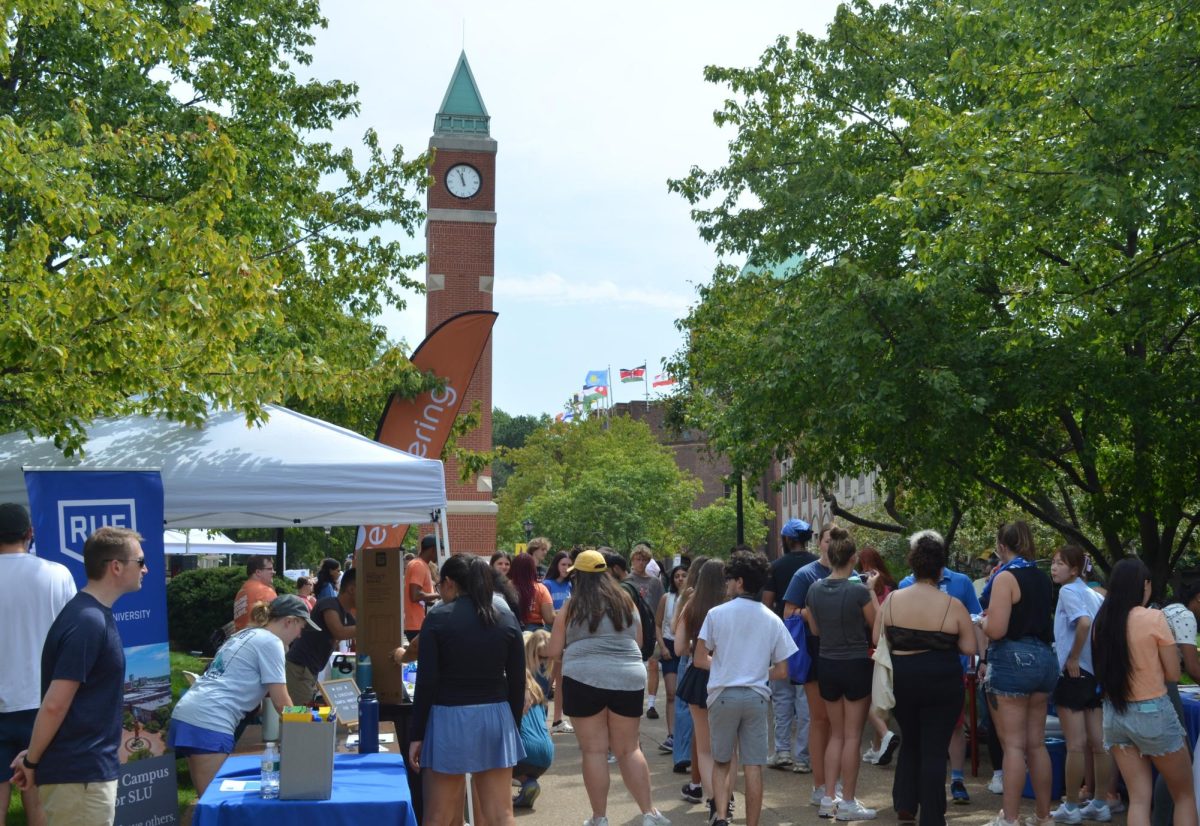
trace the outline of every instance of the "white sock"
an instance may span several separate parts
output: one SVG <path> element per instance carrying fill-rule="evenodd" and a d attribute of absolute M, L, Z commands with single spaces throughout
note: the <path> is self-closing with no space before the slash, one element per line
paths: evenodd
<path fill-rule="evenodd" d="M 1003 770 L 994 770 L 993 775 L 993 779 L 1003 779 Z"/>
<path fill-rule="evenodd" d="M 656 697 L 652 695 L 648 697 L 648 708 L 654 708 L 655 704 Z"/>

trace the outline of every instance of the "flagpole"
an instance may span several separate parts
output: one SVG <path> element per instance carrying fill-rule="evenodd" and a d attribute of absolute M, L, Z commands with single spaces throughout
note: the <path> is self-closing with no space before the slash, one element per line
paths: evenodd
<path fill-rule="evenodd" d="M 608 418 L 611 422 L 611 414 L 615 393 L 615 389 L 611 380 L 611 363 L 607 368 L 606 377 L 608 388 L 607 400 L 608 402 L 606 409 Z"/>
<path fill-rule="evenodd" d="M 650 403 L 649 392 L 648 358 L 647 360 L 644 356 L 643 361 L 643 377 L 645 400 L 646 408 L 648 412 Z"/>

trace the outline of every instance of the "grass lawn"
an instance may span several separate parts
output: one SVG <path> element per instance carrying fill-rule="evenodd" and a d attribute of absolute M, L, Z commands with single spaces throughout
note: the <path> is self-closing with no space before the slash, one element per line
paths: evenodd
<path fill-rule="evenodd" d="M 176 702 L 189 684 L 182 673 L 187 670 L 198 674 L 204 670 L 205 662 L 195 657 L 177 652 L 170 652 L 172 697 Z M 179 813 L 181 817 L 186 808 L 195 802 L 197 796 L 193 786 L 185 759 L 178 759 L 177 765 Z M 26 826 L 26 820 L 20 794 L 13 793 L 9 801 L 7 819 L 8 826 Z"/>

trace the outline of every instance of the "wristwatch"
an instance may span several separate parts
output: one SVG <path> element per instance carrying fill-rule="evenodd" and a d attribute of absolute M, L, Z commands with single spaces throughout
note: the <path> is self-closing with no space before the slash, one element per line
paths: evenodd
<path fill-rule="evenodd" d="M 29 760 L 27 754 L 22 756 L 22 761 L 23 765 L 26 769 L 33 770 L 37 770 L 40 764 L 41 763 L 35 763 Z"/>

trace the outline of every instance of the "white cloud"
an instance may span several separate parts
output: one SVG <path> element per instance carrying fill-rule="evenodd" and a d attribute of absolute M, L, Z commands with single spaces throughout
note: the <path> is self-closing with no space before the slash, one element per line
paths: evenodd
<path fill-rule="evenodd" d="M 656 289 L 639 288 L 623 286 L 611 280 L 589 281 L 569 280 L 556 273 L 547 273 L 541 275 L 526 277 L 508 277 L 496 280 L 496 291 L 498 296 L 505 299 L 514 298 L 561 306 L 578 305 L 612 304 L 627 307 L 642 307 L 666 311 L 682 317 L 692 299 L 688 295 Z"/>

